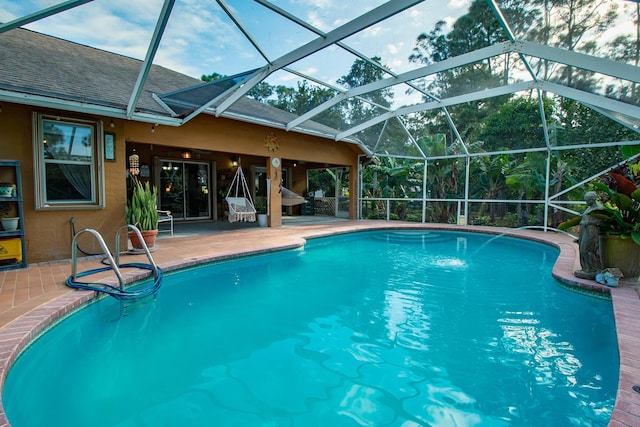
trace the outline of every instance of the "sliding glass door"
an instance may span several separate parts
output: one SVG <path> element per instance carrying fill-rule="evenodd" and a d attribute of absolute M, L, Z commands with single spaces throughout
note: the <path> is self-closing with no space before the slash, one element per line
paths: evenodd
<path fill-rule="evenodd" d="M 193 220 L 198 219 L 211 219 L 210 184 L 210 167 L 208 163 L 187 161 L 166 160 L 160 159 L 157 164 L 159 173 L 158 187 L 159 199 L 159 208 L 163 210 L 170 210 L 175 219 Z"/>

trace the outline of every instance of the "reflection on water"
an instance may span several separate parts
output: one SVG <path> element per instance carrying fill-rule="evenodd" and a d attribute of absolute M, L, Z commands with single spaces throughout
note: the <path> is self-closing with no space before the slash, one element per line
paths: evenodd
<path fill-rule="evenodd" d="M 505 238 L 488 241 L 484 236 L 454 233 L 390 232 L 368 233 L 311 241 L 303 251 L 292 251 L 225 263 L 168 276 L 156 301 L 130 311 L 126 317 L 115 321 L 120 307 L 111 300 L 92 305 L 55 328 L 35 343 L 9 374 L 5 387 L 5 405 L 13 426 L 153 426 L 157 425 L 276 426 L 530 426 L 607 425 L 617 389 L 617 350 L 610 302 L 575 293 L 556 285 L 549 274 L 558 252 L 545 246 Z M 25 410 L 21 403 L 38 404 L 40 411 Z"/>

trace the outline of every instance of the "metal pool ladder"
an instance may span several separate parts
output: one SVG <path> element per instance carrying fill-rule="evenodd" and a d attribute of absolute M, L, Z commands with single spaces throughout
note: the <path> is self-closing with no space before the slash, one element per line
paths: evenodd
<path fill-rule="evenodd" d="M 156 265 L 146 244 L 143 240 L 139 229 L 132 225 L 128 224 L 119 228 L 116 235 L 115 250 L 115 260 L 99 232 L 93 229 L 87 228 L 80 230 L 74 237 L 72 245 L 72 275 L 67 279 L 66 283 L 69 287 L 93 291 L 109 295 L 119 300 L 131 300 L 143 298 L 156 293 L 160 287 L 163 274 L 161 269 Z M 92 269 L 81 273 L 77 273 L 77 253 L 78 247 L 77 240 L 83 233 L 88 233 L 94 236 L 100 245 L 105 256 L 104 263 L 106 258 L 106 266 L 102 268 Z M 135 232 L 142 243 L 143 248 L 148 260 L 148 264 L 142 263 L 132 263 L 120 264 L 119 260 L 120 256 L 120 234 L 125 230 Z M 144 269 L 152 271 L 154 278 L 153 282 L 150 286 L 142 287 L 137 286 L 130 289 L 125 289 L 125 281 L 121 272 L 121 268 L 133 268 Z M 119 283 L 118 287 L 106 283 L 94 282 L 84 282 L 77 279 L 107 270 L 113 270 L 117 278 Z"/>

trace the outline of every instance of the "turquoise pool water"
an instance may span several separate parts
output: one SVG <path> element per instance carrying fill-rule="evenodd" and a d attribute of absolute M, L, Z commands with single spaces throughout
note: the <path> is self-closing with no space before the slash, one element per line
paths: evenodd
<path fill-rule="evenodd" d="M 29 347 L 10 370 L 3 390 L 3 401 L 11 426 L 110 426 L 404 426 L 606 426 L 613 408 L 618 379 L 618 356 L 611 302 L 564 289 L 551 278 L 550 271 L 559 251 L 543 245 L 505 237 L 496 238 L 468 233 L 390 231 L 359 233 L 309 241 L 304 250 L 287 251 L 216 264 L 168 275 L 156 299 L 128 308 L 126 316 L 120 317 L 120 304 L 110 298 L 91 305 L 58 324 Z"/>

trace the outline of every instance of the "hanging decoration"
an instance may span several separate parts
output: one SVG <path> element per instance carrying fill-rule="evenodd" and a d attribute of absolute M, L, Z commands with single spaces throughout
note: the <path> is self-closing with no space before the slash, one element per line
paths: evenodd
<path fill-rule="evenodd" d="M 274 152 L 279 149 L 278 137 L 272 132 L 265 137 L 265 145 L 270 152 Z"/>
<path fill-rule="evenodd" d="M 140 168 L 139 155 L 135 152 L 135 148 L 132 154 L 130 155 L 128 159 L 129 163 L 129 174 L 133 176 L 138 176 L 140 173 Z"/>

